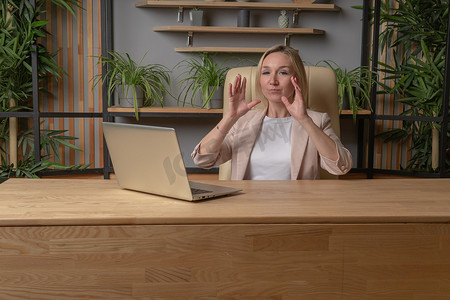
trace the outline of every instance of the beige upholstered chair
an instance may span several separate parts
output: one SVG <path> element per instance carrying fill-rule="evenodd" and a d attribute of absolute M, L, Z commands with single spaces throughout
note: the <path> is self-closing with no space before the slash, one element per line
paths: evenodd
<path fill-rule="evenodd" d="M 339 138 L 340 136 L 340 129 L 338 103 L 337 82 L 333 70 L 325 67 L 305 66 L 309 88 L 309 96 L 307 101 L 307 105 L 310 109 L 321 112 L 327 112 L 331 119 L 333 129 Z M 224 91 L 224 115 L 228 109 L 228 84 L 233 81 L 237 74 L 247 78 L 246 97 L 248 100 L 253 99 L 264 99 L 257 92 L 256 88 L 257 66 L 232 68 L 227 74 Z M 228 181 L 231 177 L 231 160 L 219 167 L 219 179 Z M 321 178 L 337 178 L 337 176 L 330 174 L 322 169 Z M 263 102 L 254 109 L 263 108 Z"/>

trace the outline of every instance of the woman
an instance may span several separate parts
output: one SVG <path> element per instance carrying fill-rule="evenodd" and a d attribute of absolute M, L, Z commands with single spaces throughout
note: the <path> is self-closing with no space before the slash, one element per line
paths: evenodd
<path fill-rule="evenodd" d="M 213 130 L 208 133 L 193 151 L 192 156 L 195 164 L 204 168 L 210 168 L 232 159 L 231 179 L 236 180 L 246 179 L 259 180 L 320 179 L 320 167 L 335 175 L 342 175 L 348 172 L 352 165 L 351 154 L 342 144 L 332 129 L 329 115 L 307 109 L 304 100 L 308 95 L 305 70 L 301 59 L 296 50 L 287 46 L 278 45 L 271 48 L 264 53 L 258 65 L 258 87 L 266 99 L 267 106 L 262 110 L 252 109 L 260 100 L 245 101 L 246 78 L 236 77 L 233 84 L 229 84 L 229 110 Z"/>

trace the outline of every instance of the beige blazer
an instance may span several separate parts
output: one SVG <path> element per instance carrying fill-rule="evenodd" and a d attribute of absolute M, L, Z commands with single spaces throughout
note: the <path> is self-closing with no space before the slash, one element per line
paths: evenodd
<path fill-rule="evenodd" d="M 308 134 L 298 121 L 294 119 L 292 124 L 291 143 L 291 179 L 320 179 L 320 167 L 332 174 L 337 175 L 342 175 L 348 172 L 352 166 L 352 158 L 350 153 L 342 144 L 332 129 L 329 116 L 325 113 L 308 110 L 308 114 L 317 126 L 323 130 L 336 144 L 339 157 L 337 161 L 333 161 L 324 157 L 320 156 L 314 144 L 310 139 Z M 267 109 L 261 110 L 256 109 L 250 111 L 238 120 L 226 137 L 219 152 L 215 153 L 200 154 L 198 151 L 201 144 L 197 145 L 191 155 L 195 164 L 202 168 L 211 168 L 219 165 L 231 159 L 231 180 L 243 180 L 246 172 L 250 156 L 261 128 Z"/>

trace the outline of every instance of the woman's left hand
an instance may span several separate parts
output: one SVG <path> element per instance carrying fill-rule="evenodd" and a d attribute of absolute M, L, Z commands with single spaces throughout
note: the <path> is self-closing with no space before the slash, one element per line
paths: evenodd
<path fill-rule="evenodd" d="M 292 103 L 283 95 L 281 99 L 288 111 L 296 120 L 300 122 L 303 127 L 307 131 L 309 136 L 312 140 L 318 151 L 321 155 L 330 159 L 334 161 L 338 160 L 339 156 L 336 144 L 327 134 L 314 123 L 307 113 L 306 104 L 303 98 L 303 95 L 295 77 L 291 77 L 291 81 L 295 89 L 294 96 Z"/>
<path fill-rule="evenodd" d="M 295 77 L 291 77 L 291 81 L 295 89 L 293 102 L 291 104 L 287 98 L 283 95 L 281 99 L 290 114 L 300 122 L 301 122 L 309 117 L 307 113 L 306 105 L 303 96 L 302 92 L 299 86 Z"/>

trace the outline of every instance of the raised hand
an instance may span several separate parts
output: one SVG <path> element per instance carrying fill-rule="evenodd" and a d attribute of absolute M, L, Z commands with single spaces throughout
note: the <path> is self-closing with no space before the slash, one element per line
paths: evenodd
<path fill-rule="evenodd" d="M 214 153 L 219 151 L 226 135 L 239 118 L 244 115 L 261 101 L 259 100 L 254 100 L 249 103 L 246 103 L 245 98 L 246 78 L 241 79 L 241 75 L 237 75 L 232 85 L 230 82 L 229 89 L 229 111 L 221 120 L 214 129 L 209 132 L 202 140 L 198 150 L 200 154 L 205 153 Z"/>
<path fill-rule="evenodd" d="M 233 117 L 237 119 L 244 115 L 256 105 L 260 103 L 260 100 L 254 100 L 249 103 L 245 102 L 246 78 L 242 78 L 239 73 L 234 80 L 233 84 L 229 83 L 229 110 L 228 114 Z"/>
<path fill-rule="evenodd" d="M 284 96 L 283 95 L 281 99 L 284 104 L 291 115 L 295 118 L 300 122 L 301 122 L 308 118 L 309 117 L 307 113 L 306 105 L 304 100 L 302 92 L 299 86 L 295 77 L 291 77 L 291 81 L 295 89 L 293 102 L 291 104 L 288 99 Z"/>

